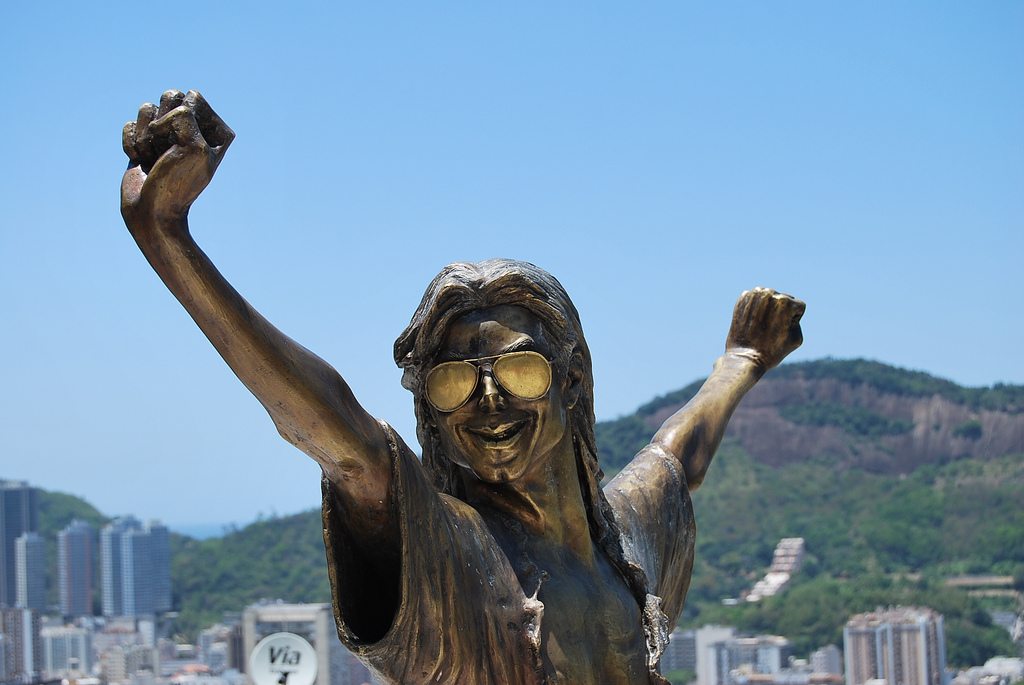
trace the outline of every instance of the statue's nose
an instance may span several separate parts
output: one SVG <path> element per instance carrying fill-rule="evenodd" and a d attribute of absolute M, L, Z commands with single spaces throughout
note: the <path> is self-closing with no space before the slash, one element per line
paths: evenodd
<path fill-rule="evenodd" d="M 491 413 L 503 410 L 506 406 L 506 401 L 502 394 L 500 388 L 494 379 L 490 369 L 481 370 L 481 396 L 478 405 L 482 411 Z"/>

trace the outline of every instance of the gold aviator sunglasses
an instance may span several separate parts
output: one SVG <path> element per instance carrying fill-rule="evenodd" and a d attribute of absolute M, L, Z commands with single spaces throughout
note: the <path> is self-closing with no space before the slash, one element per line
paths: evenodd
<path fill-rule="evenodd" d="M 551 364 L 542 354 L 532 351 L 520 351 L 472 359 L 445 362 L 433 367 L 427 375 L 425 382 L 425 393 L 427 401 L 438 411 L 447 413 L 457 410 L 467 402 L 477 388 L 481 369 L 488 368 L 493 378 L 502 389 L 519 399 L 534 400 L 543 397 L 549 390 L 552 378 Z"/>

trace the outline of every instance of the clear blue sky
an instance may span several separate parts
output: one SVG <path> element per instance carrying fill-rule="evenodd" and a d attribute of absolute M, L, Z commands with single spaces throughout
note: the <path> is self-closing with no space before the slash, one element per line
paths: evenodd
<path fill-rule="evenodd" d="M 338 9 L 339 3 L 10 3 L 0 10 L 3 158 L 0 168 L 3 319 L 0 474 L 85 496 L 108 514 L 129 513 L 180 523 L 250 521 L 258 512 L 287 514 L 318 504 L 318 471 L 309 459 L 280 440 L 260 406 L 235 379 L 139 255 L 118 214 L 121 125 L 166 88 L 200 89 L 238 135 L 235 144 L 190 218 L 197 239 L 236 287 L 274 323 L 338 367 L 365 406 L 414 441 L 410 395 L 401 388 L 390 350 L 431 277 L 445 262 L 507 256 L 533 261 L 560 277 L 579 307 L 594 356 L 599 418 L 609 419 L 706 374 L 723 344 L 733 301 L 742 290 L 760 283 L 806 299 L 805 346 L 794 359 L 861 356 L 922 370 L 969 385 L 1024 381 L 1021 265 L 1024 252 L 1024 4 L 1018 2 L 826 3 L 413 3 Z"/>

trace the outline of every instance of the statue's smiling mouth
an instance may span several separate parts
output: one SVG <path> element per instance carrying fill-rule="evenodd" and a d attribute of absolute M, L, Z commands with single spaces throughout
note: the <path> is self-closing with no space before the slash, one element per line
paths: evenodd
<path fill-rule="evenodd" d="M 505 422 L 491 426 L 467 427 L 468 431 L 481 439 L 486 443 L 496 446 L 505 446 L 511 443 L 515 438 L 519 436 L 528 422 L 525 418 L 521 420 Z"/>

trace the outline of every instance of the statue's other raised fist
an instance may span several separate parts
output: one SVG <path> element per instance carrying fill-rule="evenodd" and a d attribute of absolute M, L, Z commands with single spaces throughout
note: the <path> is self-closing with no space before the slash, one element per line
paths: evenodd
<path fill-rule="evenodd" d="M 121 189 L 121 208 L 123 216 L 130 229 L 140 229 L 154 221 L 174 221 L 185 217 L 191 205 L 211 180 L 226 150 L 234 138 L 234 134 L 197 91 L 182 92 L 170 89 L 161 96 L 159 107 L 147 102 L 140 107 L 137 119 L 126 124 L 123 130 L 123 148 L 129 159 L 129 166 L 123 177 Z"/>
<path fill-rule="evenodd" d="M 803 340 L 800 321 L 806 307 L 805 303 L 789 295 L 766 288 L 755 288 L 741 294 L 736 304 L 726 346 L 727 352 L 742 354 L 751 358 L 765 371 L 775 367 L 790 353 L 799 347 Z"/>

